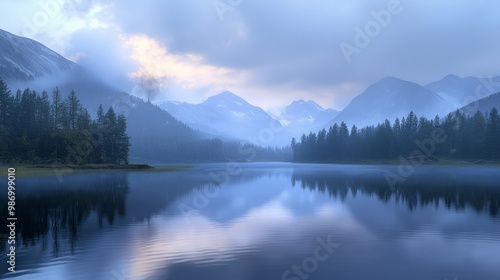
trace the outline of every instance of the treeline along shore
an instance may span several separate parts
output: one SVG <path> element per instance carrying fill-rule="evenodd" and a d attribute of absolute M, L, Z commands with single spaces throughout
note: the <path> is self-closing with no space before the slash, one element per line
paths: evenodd
<path fill-rule="evenodd" d="M 44 91 L 40 94 L 28 88 L 23 91 L 19 90 L 13 95 L 5 82 L 0 79 L 0 161 L 5 163 L 54 164 L 67 164 L 78 165 L 103 164 L 124 165 L 129 163 L 129 138 L 126 131 L 127 125 L 125 116 L 121 115 L 117 116 L 111 106 L 105 114 L 102 106 L 98 106 L 96 119 L 92 119 L 86 108 L 81 105 L 75 91 L 71 91 L 65 100 L 57 87 L 53 89 L 51 100 L 48 92 Z"/>
<path fill-rule="evenodd" d="M 500 161 L 500 118 L 497 109 L 493 108 L 489 113 L 483 113 L 478 111 L 472 117 L 459 111 L 449 114 L 443 119 L 437 116 L 433 120 L 418 116 L 412 112 L 402 119 L 396 118 L 392 124 L 388 119 L 384 123 L 359 129 L 355 125 L 349 130 L 344 122 L 331 126 L 328 130 L 324 129 L 316 133 L 303 134 L 299 142 L 292 138 L 293 162 L 338 162 L 393 161 L 399 158 L 411 158 L 423 163 L 436 163 L 444 161 L 448 163 L 452 161 L 466 163 L 494 163 Z"/>

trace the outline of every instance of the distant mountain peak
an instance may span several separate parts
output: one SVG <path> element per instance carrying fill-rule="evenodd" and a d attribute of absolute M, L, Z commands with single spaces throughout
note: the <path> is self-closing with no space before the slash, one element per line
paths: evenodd
<path fill-rule="evenodd" d="M 289 105 L 282 109 L 278 117 L 280 122 L 293 132 L 299 135 L 302 133 L 315 130 L 320 128 L 336 116 L 339 113 L 331 108 L 326 110 L 316 103 L 315 101 L 311 100 L 306 101 L 302 99 L 294 101 Z"/>
<path fill-rule="evenodd" d="M 243 99 L 234 93 L 230 91 L 225 91 L 210 97 L 211 98 L 215 98 L 232 99 Z"/>
<path fill-rule="evenodd" d="M 288 106 L 284 109 L 289 108 L 303 107 L 305 106 L 313 108 L 319 110 L 326 110 L 314 101 L 312 100 L 310 100 L 306 101 L 302 99 L 301 99 L 293 101 L 289 106 Z"/>
<path fill-rule="evenodd" d="M 374 125 L 382 122 L 386 119 L 393 120 L 397 117 L 400 118 L 407 115 L 411 110 L 419 116 L 434 117 L 435 115 L 450 110 L 451 106 L 436 93 L 416 83 L 392 77 L 385 77 L 376 83 L 371 85 L 362 93 L 354 98 L 349 104 L 330 124 L 339 123 L 343 121 L 350 125 L 354 124 L 359 127 L 363 127 L 367 125 Z"/>
<path fill-rule="evenodd" d="M 446 76 L 442 79 L 445 81 L 453 81 L 460 80 L 462 79 L 458 76 L 453 74 L 450 74 Z"/>
<path fill-rule="evenodd" d="M 229 91 L 225 91 L 223 92 L 218 94 L 210 97 L 205 101 L 201 104 L 210 105 L 222 105 L 226 104 L 227 105 L 229 103 L 239 105 L 250 105 L 249 103 L 239 96 Z"/>
<path fill-rule="evenodd" d="M 405 82 L 404 80 L 395 77 L 389 76 L 387 77 L 385 77 L 378 81 L 376 84 L 391 84 Z"/>
<path fill-rule="evenodd" d="M 484 86 L 485 82 L 483 78 L 471 77 L 467 77 L 461 78 L 455 75 L 448 75 L 440 80 L 426 85 L 427 88 L 435 92 L 450 104 L 451 104 L 454 110 L 462 107 L 480 97 L 476 95 L 476 91 Z M 495 84 L 500 80 L 500 76 L 498 77 L 492 77 L 492 79 L 496 81 L 495 83 L 489 83 L 488 90 L 491 94 L 500 90 L 500 87 Z"/>

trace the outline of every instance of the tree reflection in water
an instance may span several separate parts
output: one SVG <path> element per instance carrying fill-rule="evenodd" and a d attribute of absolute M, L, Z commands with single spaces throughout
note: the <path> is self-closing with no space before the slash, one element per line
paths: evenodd
<path fill-rule="evenodd" d="M 498 185 L 498 174 L 491 178 L 456 173 L 452 174 L 445 172 L 441 173 L 417 174 L 406 179 L 403 183 L 397 184 L 394 188 L 390 188 L 385 178 L 382 174 L 317 173 L 303 172 L 299 169 L 294 171 L 291 180 L 294 187 L 298 182 L 303 188 L 307 188 L 328 194 L 332 197 L 345 199 L 350 192 L 354 196 L 359 192 L 368 196 L 375 196 L 383 202 L 393 199 L 397 202 L 403 203 L 412 211 L 420 207 L 431 205 L 438 206 L 442 203 L 447 209 L 462 210 L 471 208 L 480 213 L 486 211 L 493 217 L 498 217 L 500 198 L 500 189 Z"/>
<path fill-rule="evenodd" d="M 54 257 L 58 257 L 61 242 L 67 239 L 69 243 L 71 253 L 73 253 L 81 226 L 94 212 L 97 217 L 99 227 L 103 227 L 103 221 L 112 226 L 116 217 L 124 217 L 126 211 L 125 202 L 128 192 L 128 181 L 126 173 L 104 173 L 99 176 L 94 176 L 88 181 L 83 176 L 69 177 L 62 182 L 54 184 L 53 180 L 37 180 L 33 182 L 29 181 L 25 183 L 30 190 L 23 191 L 19 187 L 16 198 L 16 214 L 18 221 L 16 229 L 17 243 L 21 242 L 25 246 L 34 246 L 41 243 L 44 248 L 51 242 Z M 6 235 L 0 237 L 1 251 L 6 251 Z M 5 220 L 7 214 L 6 207 L 2 207 L 0 219 Z M 51 238 L 48 238 L 49 233 Z"/>

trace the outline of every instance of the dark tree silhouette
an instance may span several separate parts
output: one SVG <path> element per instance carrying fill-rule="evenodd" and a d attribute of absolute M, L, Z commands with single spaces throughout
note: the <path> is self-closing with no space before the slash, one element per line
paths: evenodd
<path fill-rule="evenodd" d="M 396 119 L 393 124 L 388 120 L 376 126 L 370 126 L 360 129 L 354 126 L 349 134 L 345 123 L 331 125 L 325 137 L 325 130 L 307 135 L 302 135 L 300 142 L 293 142 L 293 160 L 299 162 L 330 162 L 350 160 L 396 159 L 400 156 L 407 157 L 421 148 L 416 144 L 425 139 L 431 139 L 434 131 L 442 131 L 446 137 L 445 143 L 435 143 L 435 148 L 431 155 L 426 155 L 428 160 L 436 160 L 436 157 L 477 160 L 481 159 L 490 160 L 500 160 L 500 117 L 496 108 L 493 108 L 489 114 L 484 114 L 478 111 L 475 115 L 469 116 L 457 111 L 446 116 L 442 122 L 438 116 L 432 121 L 423 117 L 419 118 L 412 112 L 401 120 Z"/>

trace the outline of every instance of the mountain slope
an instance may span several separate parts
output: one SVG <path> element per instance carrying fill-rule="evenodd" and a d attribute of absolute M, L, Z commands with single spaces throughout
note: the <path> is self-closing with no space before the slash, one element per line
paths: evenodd
<path fill-rule="evenodd" d="M 344 121 L 349 127 L 353 125 L 360 127 L 381 123 L 386 119 L 393 121 L 396 117 L 400 118 L 406 116 L 411 110 L 420 117 L 421 116 L 432 118 L 439 114 L 451 111 L 453 107 L 437 94 L 426 88 L 414 83 L 390 77 L 387 77 L 374 84 L 369 87 L 361 94 L 353 99 L 345 109 L 328 124 L 331 125 Z"/>
<path fill-rule="evenodd" d="M 229 138 L 234 138 L 256 143 L 262 145 L 284 145 L 288 144 L 291 137 L 289 133 L 285 131 L 279 122 L 271 117 L 263 110 L 259 107 L 250 104 L 240 97 L 230 92 L 224 92 L 217 95 L 210 97 L 201 104 L 194 104 L 175 102 L 166 102 L 159 105 L 164 109 L 178 119 L 194 128 L 204 132 Z M 272 137 L 268 136 L 269 129 L 274 129 Z"/>
<path fill-rule="evenodd" d="M 468 104 L 465 106 L 459 109 L 461 112 L 470 115 L 472 115 L 479 111 L 483 113 L 489 113 L 493 107 L 498 108 L 496 109 L 500 110 L 500 92 L 498 92 L 487 97 Z"/>
<path fill-rule="evenodd" d="M 116 91 L 105 83 L 75 64 L 42 45 L 30 39 L 19 37 L 0 30 L 0 59 L 2 63 L 0 69 L 0 77 L 5 80 L 13 92 L 28 87 L 39 92 L 46 90 L 50 93 L 54 87 L 58 86 L 63 96 L 67 96 L 71 90 L 75 90 L 83 106 L 87 108 L 95 119 L 97 108 L 101 103 L 106 111 L 111 105 L 118 114 L 122 114 L 126 116 L 128 124 L 127 132 L 131 139 L 130 157 L 132 161 L 161 162 L 184 161 L 196 160 L 195 156 L 190 151 L 190 145 L 203 138 L 202 134 L 188 127 L 157 106 L 123 92 Z M 4 68 L 3 62 L 8 62 Z"/>
<path fill-rule="evenodd" d="M 427 88 L 441 96 L 445 100 L 455 109 L 461 108 L 469 103 L 478 99 L 500 91 L 500 76 L 494 77 L 492 79 L 471 77 L 460 78 L 460 77 L 453 75 L 449 75 L 441 80 L 429 84 L 425 86 Z"/>
<path fill-rule="evenodd" d="M 60 55 L 41 44 L 33 40 L 16 36 L 6 31 L 0 30 L 0 76 L 5 80 L 32 80 L 36 78 L 68 71 L 75 68 L 76 64 L 66 59 Z"/>

